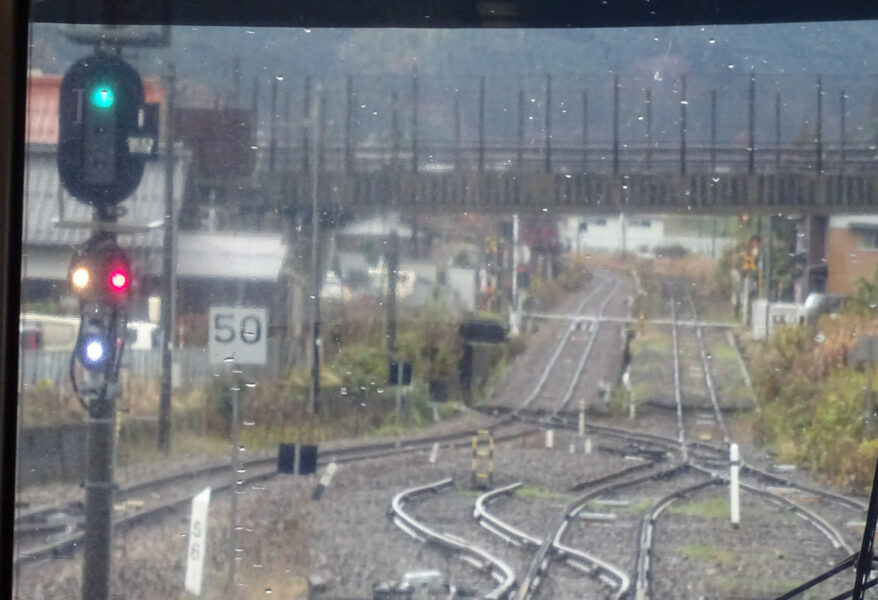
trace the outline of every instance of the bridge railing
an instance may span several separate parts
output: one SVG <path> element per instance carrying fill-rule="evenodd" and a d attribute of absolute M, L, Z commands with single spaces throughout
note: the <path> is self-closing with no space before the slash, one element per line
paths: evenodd
<path fill-rule="evenodd" d="M 418 148 L 365 144 L 353 148 L 343 145 L 328 145 L 318 150 L 322 170 L 337 173 L 374 172 L 392 169 L 430 173 L 461 171 L 546 172 L 564 174 L 717 174 L 813 174 L 878 174 L 878 149 L 875 144 L 822 144 L 819 149 L 813 145 L 758 145 L 752 150 L 740 145 L 713 145 L 702 142 L 689 143 L 685 146 L 669 143 L 613 143 L 600 141 L 588 145 L 564 144 L 550 147 L 530 145 L 521 147 L 508 144 L 424 144 Z M 272 163 L 276 172 L 303 172 L 311 162 L 301 146 L 275 148 L 273 161 L 269 157 L 269 149 L 261 148 L 258 154 L 257 171 L 268 172 Z"/>

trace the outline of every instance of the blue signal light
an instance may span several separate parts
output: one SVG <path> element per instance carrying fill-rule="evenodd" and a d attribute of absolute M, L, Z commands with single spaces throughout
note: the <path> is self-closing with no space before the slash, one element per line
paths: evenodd
<path fill-rule="evenodd" d="M 99 85 L 91 92 L 90 100 L 95 107 L 101 109 L 108 109 L 114 104 L 115 98 L 112 87 L 105 85 Z"/>
<path fill-rule="evenodd" d="M 107 355 L 107 350 L 105 341 L 96 337 L 91 337 L 84 342 L 80 347 L 81 359 L 87 368 L 99 367 L 104 361 Z"/>
<path fill-rule="evenodd" d="M 103 343 L 97 340 L 93 340 L 86 345 L 85 352 L 86 358 L 93 363 L 99 362 L 104 357 L 104 348 Z"/>

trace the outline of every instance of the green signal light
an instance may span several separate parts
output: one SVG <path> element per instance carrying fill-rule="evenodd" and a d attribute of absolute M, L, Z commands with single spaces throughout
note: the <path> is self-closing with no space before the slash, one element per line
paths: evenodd
<path fill-rule="evenodd" d="M 112 87 L 100 85 L 94 89 L 91 95 L 91 102 L 96 108 L 103 109 L 110 108 L 113 104 L 115 99 Z"/>

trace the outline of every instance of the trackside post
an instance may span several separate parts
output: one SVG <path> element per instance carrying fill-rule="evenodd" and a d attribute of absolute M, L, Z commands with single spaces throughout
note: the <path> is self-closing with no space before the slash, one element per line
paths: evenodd
<path fill-rule="evenodd" d="M 730 445 L 730 519 L 733 526 L 736 527 L 740 524 L 739 483 L 740 458 L 738 445 L 735 442 Z"/>

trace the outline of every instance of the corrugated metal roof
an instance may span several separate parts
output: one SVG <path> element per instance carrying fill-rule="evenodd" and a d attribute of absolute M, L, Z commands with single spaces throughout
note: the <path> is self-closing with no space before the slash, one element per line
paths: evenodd
<path fill-rule="evenodd" d="M 243 279 L 273 281 L 277 280 L 286 253 L 286 249 L 279 234 L 181 232 L 178 242 L 177 273 L 179 277 Z"/>
<path fill-rule="evenodd" d="M 91 221 L 92 209 L 70 197 L 61 187 L 54 148 L 31 146 L 27 152 L 25 172 L 25 202 L 24 245 L 72 246 L 84 242 L 90 235 L 89 229 L 69 229 L 58 227 L 55 223 L 62 217 L 59 202 L 63 209 L 63 220 L 68 221 Z M 164 215 L 165 195 L 165 166 L 162 160 L 147 162 L 141 184 L 132 196 L 121 204 L 129 213 L 118 221 L 122 224 L 143 225 L 162 220 Z M 163 241 L 161 228 L 144 233 L 120 235 L 120 242 L 129 247 L 159 247 Z M 178 211 L 181 204 L 189 159 L 182 152 L 178 156 L 174 178 L 174 200 Z"/>
<path fill-rule="evenodd" d="M 31 74 L 28 78 L 27 117 L 26 130 L 27 142 L 31 144 L 56 144 L 58 140 L 58 132 L 59 96 L 62 77 L 38 74 Z M 143 79 L 145 99 L 148 102 L 162 103 L 164 95 L 164 91 L 159 80 L 153 78 Z"/>

